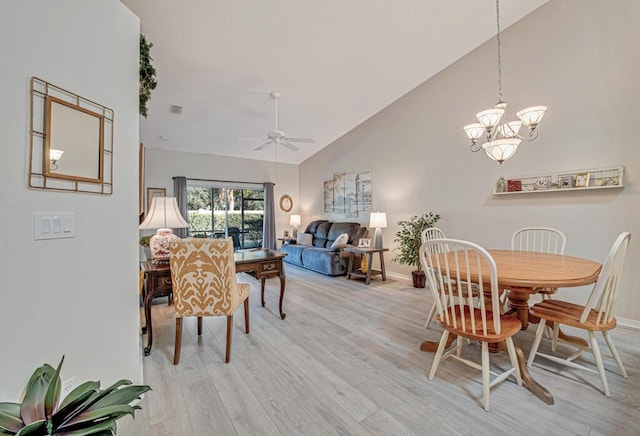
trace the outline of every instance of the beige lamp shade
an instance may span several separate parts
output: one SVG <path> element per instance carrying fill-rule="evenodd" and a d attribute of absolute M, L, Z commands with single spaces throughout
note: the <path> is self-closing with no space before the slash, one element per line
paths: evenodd
<path fill-rule="evenodd" d="M 485 127 L 490 129 L 497 125 L 503 115 L 505 110 L 501 108 L 494 108 L 482 111 L 476 114 L 476 118 L 478 119 L 479 123 Z"/>
<path fill-rule="evenodd" d="M 382 212 L 372 212 L 370 215 L 370 221 L 369 226 L 372 228 L 386 228 L 387 226 L 387 222 L 386 213 Z"/>
<path fill-rule="evenodd" d="M 184 220 L 179 210 L 176 199 L 175 197 L 153 197 L 150 209 L 144 221 L 140 224 L 139 229 L 174 228 L 185 228 L 189 227 L 188 222 Z"/>
<path fill-rule="evenodd" d="M 543 116 L 547 109 L 547 106 L 534 106 L 523 109 L 515 114 L 529 129 L 534 129 L 541 120 Z"/>
<path fill-rule="evenodd" d="M 150 210 L 146 218 L 139 226 L 140 229 L 158 229 L 156 234 L 150 240 L 150 247 L 155 263 L 165 263 L 169 261 L 170 254 L 169 249 L 169 244 L 173 241 L 179 239 L 172 231 L 171 228 L 184 228 L 189 227 L 188 222 L 184 220 L 179 210 L 175 197 L 153 197 Z"/>
<path fill-rule="evenodd" d="M 295 214 L 290 216 L 290 225 L 293 226 L 297 226 L 301 225 L 301 216 L 296 214 Z"/>

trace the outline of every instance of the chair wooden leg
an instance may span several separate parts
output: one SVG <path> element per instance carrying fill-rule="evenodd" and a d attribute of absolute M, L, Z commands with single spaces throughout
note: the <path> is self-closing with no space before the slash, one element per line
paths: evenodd
<path fill-rule="evenodd" d="M 517 358 L 514 344 L 512 338 L 507 338 L 505 342 L 506 342 L 507 349 L 512 366 L 515 370 L 516 380 L 518 385 L 522 386 L 522 379 Z"/>
<path fill-rule="evenodd" d="M 484 407 L 485 411 L 490 412 L 490 374 L 489 355 L 488 342 L 482 342 L 482 369 L 483 391 L 483 399 Z"/>
<path fill-rule="evenodd" d="M 244 302 L 244 308 L 245 326 L 245 330 L 246 334 L 249 334 L 250 332 L 249 304 L 249 300 L 247 296 Z"/>
<path fill-rule="evenodd" d="M 182 329 L 182 318 L 177 316 L 176 321 L 175 336 L 174 351 L 174 355 L 173 364 L 175 365 L 179 364 L 181 347 Z"/>
<path fill-rule="evenodd" d="M 621 374 L 624 378 L 628 378 L 628 376 L 613 342 L 609 335 L 609 331 L 601 331 L 609 348 L 617 364 Z"/>
<path fill-rule="evenodd" d="M 560 325 L 558 322 L 555 322 L 553 326 L 552 341 L 552 346 L 551 348 L 553 352 L 556 352 L 557 348 Z"/>
<path fill-rule="evenodd" d="M 456 349 L 456 353 L 457 357 L 461 357 L 462 348 L 463 342 L 463 338 L 460 336 L 458 336 L 457 340 Z M 468 339 L 467 340 L 468 342 Z"/>
<path fill-rule="evenodd" d="M 202 334 L 202 317 L 200 316 L 198 317 L 197 318 L 197 332 L 198 336 L 201 336 Z"/>
<path fill-rule="evenodd" d="M 591 349 L 595 359 L 597 368 L 600 376 L 603 387 L 604 393 L 609 398 L 610 393 L 602 359 L 602 358 L 597 342 L 594 332 L 590 331 L 588 332 L 591 345 Z"/>
<path fill-rule="evenodd" d="M 435 314 L 437 308 L 437 304 L 434 302 L 431 308 L 429 313 L 425 324 L 425 328 L 429 328 L 429 326 Z"/>
<path fill-rule="evenodd" d="M 432 380 L 435 375 L 437 369 L 439 365 L 441 358 L 446 347 L 447 341 L 449 334 L 449 330 L 444 330 L 433 361 L 431 370 L 428 379 Z"/>
<path fill-rule="evenodd" d="M 527 366 L 530 367 L 534 360 L 542 338 L 545 329 L 546 321 L 545 319 L 540 319 L 540 320 L 534 341 L 532 345 L 527 363 Z"/>
<path fill-rule="evenodd" d="M 233 318 L 233 314 L 227 316 L 227 325 L 226 346 L 225 359 L 225 363 L 229 363 L 230 359 L 231 350 L 232 338 Z"/>

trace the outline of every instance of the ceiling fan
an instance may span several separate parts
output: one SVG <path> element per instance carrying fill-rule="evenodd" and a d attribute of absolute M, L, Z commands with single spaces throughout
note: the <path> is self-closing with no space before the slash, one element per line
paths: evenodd
<path fill-rule="evenodd" d="M 278 99 L 280 96 L 279 92 L 274 91 L 270 93 L 271 98 L 273 98 L 275 102 L 275 129 L 268 131 L 265 138 L 241 138 L 241 140 L 256 141 L 267 141 L 254 149 L 254 151 L 258 151 L 264 148 L 270 144 L 282 145 L 293 151 L 299 150 L 299 147 L 293 144 L 293 142 L 300 143 L 307 143 L 311 144 L 315 142 L 312 138 L 299 138 L 287 137 L 285 133 L 278 129 Z"/>

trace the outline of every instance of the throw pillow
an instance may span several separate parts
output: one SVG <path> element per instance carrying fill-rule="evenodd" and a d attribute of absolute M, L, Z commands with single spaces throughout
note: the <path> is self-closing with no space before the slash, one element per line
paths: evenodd
<path fill-rule="evenodd" d="M 348 244 L 349 235 L 346 233 L 341 233 L 335 240 L 330 247 L 331 252 L 332 251 L 336 251 Z"/>
<path fill-rule="evenodd" d="M 313 245 L 313 235 L 309 233 L 298 233 L 297 235 L 296 244 L 301 245 L 309 245 L 309 246 Z"/>

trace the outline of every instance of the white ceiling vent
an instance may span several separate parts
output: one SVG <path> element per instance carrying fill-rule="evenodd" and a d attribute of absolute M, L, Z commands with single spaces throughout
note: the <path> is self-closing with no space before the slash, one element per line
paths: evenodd
<path fill-rule="evenodd" d="M 181 114 L 183 109 L 183 107 L 178 105 L 170 105 L 170 112 L 176 114 Z"/>

